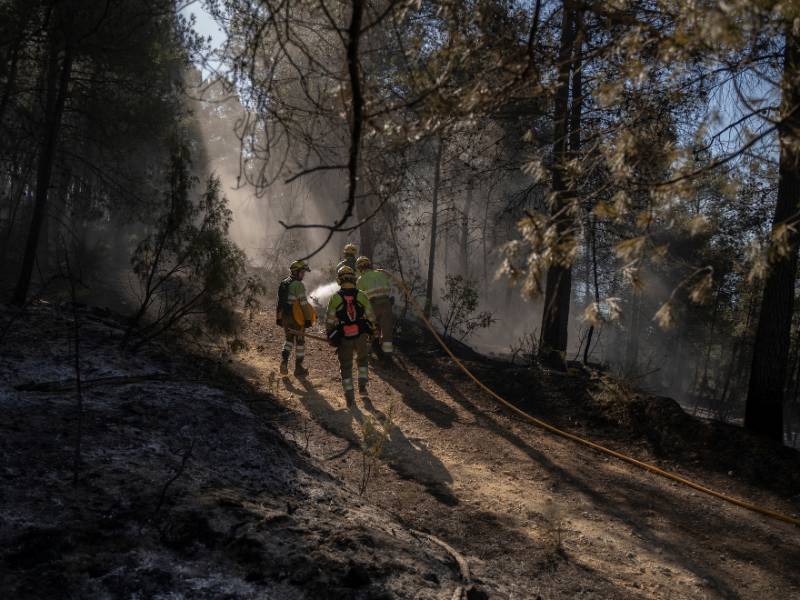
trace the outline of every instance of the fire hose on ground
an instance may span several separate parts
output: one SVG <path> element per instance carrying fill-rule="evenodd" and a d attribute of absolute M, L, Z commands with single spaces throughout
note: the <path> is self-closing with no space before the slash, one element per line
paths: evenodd
<path fill-rule="evenodd" d="M 679 475 L 634 458 L 558 428 L 521 410 L 487 386 L 458 359 L 436 330 L 404 282 L 390 272 L 382 271 L 401 289 L 417 315 L 452 361 L 480 388 L 514 414 L 531 424 L 548 432 L 617 459 L 644 470 L 728 503 L 764 516 L 800 527 L 800 519 L 730 496 L 707 487 Z M 288 330 L 296 335 L 327 342 L 327 338 L 299 331 Z"/>

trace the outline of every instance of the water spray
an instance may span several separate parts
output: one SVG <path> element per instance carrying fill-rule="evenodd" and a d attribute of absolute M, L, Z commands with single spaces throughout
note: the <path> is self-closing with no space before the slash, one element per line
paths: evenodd
<path fill-rule="evenodd" d="M 309 300 L 315 310 L 319 313 L 326 310 L 330 298 L 338 291 L 339 287 L 338 283 L 334 282 L 319 284 L 309 295 Z"/>

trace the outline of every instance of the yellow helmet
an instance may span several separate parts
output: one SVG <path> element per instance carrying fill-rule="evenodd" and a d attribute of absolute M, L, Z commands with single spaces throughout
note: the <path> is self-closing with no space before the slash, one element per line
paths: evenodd
<path fill-rule="evenodd" d="M 359 269 L 363 267 L 367 268 L 370 266 L 371 262 L 369 258 L 365 256 L 359 256 L 356 261 L 356 265 Z"/>
<path fill-rule="evenodd" d="M 347 282 L 355 283 L 357 277 L 354 270 L 350 267 L 345 265 L 339 268 L 337 272 L 337 281 L 340 285 Z"/>
<path fill-rule="evenodd" d="M 304 260 L 297 260 L 290 264 L 290 272 L 293 273 L 300 271 L 311 271 L 307 264 Z"/>
<path fill-rule="evenodd" d="M 344 255 L 350 255 L 355 256 L 357 253 L 357 249 L 355 245 L 351 243 L 347 243 L 344 247 L 343 251 Z"/>

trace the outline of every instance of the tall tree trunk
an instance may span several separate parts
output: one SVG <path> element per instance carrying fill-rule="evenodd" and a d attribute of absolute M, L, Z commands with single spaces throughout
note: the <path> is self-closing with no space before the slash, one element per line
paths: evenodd
<path fill-rule="evenodd" d="M 441 168 L 444 140 L 439 138 L 437 148 L 432 195 L 432 210 L 428 267 L 426 293 L 424 309 L 424 314 L 426 318 L 430 318 L 432 307 L 432 301 L 435 267 L 437 230 L 438 208 L 439 191 L 441 175 Z"/>
<path fill-rule="evenodd" d="M 747 306 L 745 324 L 742 334 L 736 338 L 731 351 L 729 361 L 721 383 L 722 389 L 718 403 L 721 407 L 728 404 L 730 400 L 729 394 L 733 381 L 736 377 L 737 370 L 745 365 L 740 365 L 741 357 L 744 353 L 745 345 L 745 341 L 748 335 L 754 307 L 754 303 L 753 296 L 751 295 Z"/>
<path fill-rule="evenodd" d="M 484 208 L 484 215 L 482 231 L 482 288 L 484 298 L 488 298 L 488 249 L 487 242 L 489 227 L 489 209 L 491 205 L 491 196 L 493 188 L 490 186 L 487 192 L 486 202 Z"/>
<path fill-rule="evenodd" d="M 470 177 L 467 183 L 467 192 L 461 216 L 461 230 L 460 234 L 461 258 L 461 274 L 465 279 L 469 279 L 470 275 L 469 260 L 469 224 L 470 214 L 473 202 L 474 186 L 474 180 Z"/>
<path fill-rule="evenodd" d="M 515 287 L 511 281 L 507 281 L 506 290 L 504 301 L 504 310 L 507 312 L 511 310 L 513 304 L 514 296 L 514 291 Z M 506 223 L 506 230 L 504 234 L 504 239 L 509 239 L 512 234 L 512 227 L 513 227 L 511 223 Z"/>
<path fill-rule="evenodd" d="M 5 88 L 0 101 L 0 124 L 3 123 L 8 105 L 11 97 L 16 91 L 16 80 L 18 72 L 19 58 L 20 53 L 23 42 L 21 35 L 16 41 L 12 54 L 8 77 L 5 83 Z"/>
<path fill-rule="evenodd" d="M 582 47 L 584 34 L 583 21 L 583 11 L 576 9 L 575 20 L 575 38 L 573 52 L 571 83 L 571 98 L 569 133 L 569 157 L 574 160 L 578 158 L 581 146 L 581 124 L 583 100 L 582 83 Z M 594 302 L 599 303 L 598 269 L 596 251 L 596 223 L 593 216 L 590 220 L 590 244 L 594 293 Z M 583 359 L 587 364 L 594 333 L 594 325 L 590 325 L 587 335 Z M 587 269 L 587 289 L 589 274 Z"/>
<path fill-rule="evenodd" d="M 24 48 L 28 40 L 29 33 L 28 29 L 34 10 L 33 3 L 17 3 L 19 8 L 21 8 L 21 13 L 17 15 L 17 21 L 14 25 L 14 32 L 17 34 L 12 43 L 14 48 L 11 52 L 10 63 L 2 97 L 0 97 L 0 125 L 4 122 L 7 110 L 12 96 L 18 92 L 17 85 L 17 78 L 19 73 L 20 61 L 24 59 Z"/>
<path fill-rule="evenodd" d="M 597 250 L 596 249 L 596 219 L 592 216 L 590 219 L 589 228 L 591 256 L 591 263 L 593 280 L 594 300 L 599 305 L 600 299 L 598 277 Z M 594 325 L 591 325 L 587 335 L 586 348 L 585 346 L 583 360 L 584 364 L 588 364 L 588 360 L 590 354 L 594 331 Z"/>
<path fill-rule="evenodd" d="M 796 331 L 794 339 L 790 341 L 791 350 L 788 362 L 788 370 L 786 386 L 788 393 L 788 398 L 794 397 L 794 393 L 790 390 L 796 389 L 797 381 L 795 376 L 800 358 L 800 332 Z"/>
<path fill-rule="evenodd" d="M 789 229 L 789 252 L 779 257 L 770 270 L 766 280 L 757 328 L 745 412 L 745 427 L 751 431 L 782 443 L 783 402 L 787 371 L 796 274 L 798 237 L 795 231 L 800 209 L 800 91 L 800 34 L 793 31 L 792 23 L 786 26 L 782 99 L 782 120 L 778 128 L 780 146 L 779 185 L 773 227 L 789 222 L 795 226 Z"/>
<path fill-rule="evenodd" d="M 568 189 L 565 170 L 567 155 L 570 79 L 570 74 L 576 35 L 576 16 L 572 0 L 565 0 L 563 7 L 559 56 L 558 86 L 555 97 L 554 114 L 552 188 L 554 198 L 550 213 L 554 216 L 561 243 L 571 234 L 570 216 L 566 213 Z M 572 281 L 571 266 L 562 261 L 557 261 L 549 267 L 546 280 L 540 348 L 541 358 L 549 366 L 565 369 L 564 356 L 567 347 L 569 315 Z"/>
<path fill-rule="evenodd" d="M 573 54 L 571 63 L 571 101 L 569 119 L 569 155 L 571 159 L 577 158 L 580 152 L 581 142 L 582 94 L 582 45 L 584 36 L 583 25 L 583 14 L 581 10 L 576 9 L 574 26 L 575 34 L 573 45 Z"/>
<path fill-rule="evenodd" d="M 626 348 L 625 365 L 625 373 L 633 376 L 636 372 L 638 364 L 638 356 L 640 336 L 641 304 L 641 291 L 634 289 L 630 314 L 630 321 Z"/>
<path fill-rule="evenodd" d="M 469 279 L 469 215 L 472 208 L 472 197 L 474 190 L 475 180 L 470 177 L 467 180 L 467 196 L 464 202 L 464 207 L 461 213 L 461 274 L 465 279 Z"/>
<path fill-rule="evenodd" d="M 789 384 L 789 399 L 796 404 L 798 399 L 798 394 L 800 391 L 800 353 L 797 353 L 792 364 L 791 377 Z"/>
<path fill-rule="evenodd" d="M 709 379 L 708 375 L 711 357 L 711 352 L 714 341 L 714 335 L 716 327 L 717 319 L 720 303 L 721 287 L 721 283 L 716 293 L 714 307 L 711 321 L 709 325 L 709 330 L 706 342 L 705 353 L 703 364 L 703 373 L 699 384 L 697 387 L 697 393 L 704 396 L 710 390 Z"/>
<path fill-rule="evenodd" d="M 48 196 L 48 208 L 44 217 L 39 238 L 39 246 L 37 250 L 37 270 L 43 280 L 53 273 L 54 262 L 53 249 L 58 247 L 52 243 L 57 240 L 60 233 L 58 226 L 57 216 L 61 209 L 65 205 L 71 178 L 68 172 L 62 171 L 58 180 L 57 191 L 52 190 Z M 86 243 L 85 235 L 80 236 L 81 243 Z"/>
<path fill-rule="evenodd" d="M 24 304 L 27 297 L 43 222 L 46 216 L 48 194 L 63 113 L 72 72 L 72 53 L 68 44 L 63 47 L 63 56 L 59 62 L 62 52 L 55 40 L 51 40 L 48 62 L 45 120 L 37 169 L 37 178 L 34 209 L 31 221 L 20 274 L 12 300 L 14 304 L 20 306 Z"/>
<path fill-rule="evenodd" d="M 739 355 L 743 346 L 743 342 L 741 338 L 737 338 L 732 349 L 722 384 L 722 389 L 718 403 L 721 407 L 727 404 L 729 391 L 731 382 L 734 376 L 734 370 L 737 365 L 739 359 Z"/>
<path fill-rule="evenodd" d="M 15 227 L 18 213 L 23 202 L 24 196 L 35 161 L 35 152 L 31 151 L 21 160 L 23 161 L 21 166 L 14 165 L 9 171 L 10 175 L 9 191 L 6 198 L 9 203 L 9 212 L 5 227 L 0 244 L 0 264 L 7 264 L 7 253 L 9 245 L 15 234 Z"/>
<path fill-rule="evenodd" d="M 445 282 L 449 274 L 449 263 L 450 239 L 452 220 L 452 216 L 449 216 L 445 221 L 444 226 L 441 230 L 441 241 L 443 245 L 443 265 Z M 445 208 L 443 212 L 448 215 L 454 211 Z M 454 205 L 454 202 L 450 203 Z"/>
<path fill-rule="evenodd" d="M 368 190 L 368 184 L 362 184 L 359 182 L 359 197 L 357 197 L 355 205 L 355 214 L 357 221 L 361 223 L 359 230 L 360 241 L 359 254 L 372 258 L 374 253 L 375 245 L 375 240 L 373 223 L 373 219 L 369 219 L 374 209 L 373 196 Z"/>

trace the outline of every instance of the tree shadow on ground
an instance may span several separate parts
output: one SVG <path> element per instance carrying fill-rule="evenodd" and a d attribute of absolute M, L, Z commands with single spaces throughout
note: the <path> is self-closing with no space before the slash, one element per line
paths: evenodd
<path fill-rule="evenodd" d="M 785 564 L 800 564 L 800 547 L 784 548 L 783 552 L 766 557 L 759 549 L 759 543 L 767 534 L 764 523 L 741 519 L 721 507 L 714 511 L 714 519 L 705 518 L 702 529 L 710 536 L 711 545 L 704 549 L 719 556 L 721 551 L 736 557 L 739 563 L 716 561 L 710 565 L 705 552 L 697 551 L 693 557 L 687 551 L 686 542 L 698 535 L 698 506 L 686 504 L 678 494 L 665 493 L 664 484 L 657 485 L 655 475 L 648 479 L 633 478 L 627 469 L 621 472 L 604 467 L 607 462 L 598 455 L 587 451 L 587 461 L 577 468 L 567 471 L 530 445 L 529 441 L 502 425 L 449 380 L 450 369 L 444 369 L 432 361 L 411 355 L 411 362 L 447 392 L 453 400 L 475 417 L 477 423 L 515 446 L 555 478 L 555 485 L 565 487 L 584 502 L 584 508 L 598 511 L 630 527 L 646 549 L 657 548 L 664 557 L 707 581 L 723 597 L 740 597 L 735 582 L 743 563 L 756 564 L 765 574 L 788 573 Z M 800 585 L 800 578 L 794 575 L 784 575 L 790 584 Z M 482 393 L 476 390 L 469 395 L 483 404 Z M 652 515 L 653 524 L 644 517 L 645 513 Z M 531 435 L 540 434 L 531 426 Z"/>
<path fill-rule="evenodd" d="M 449 506 L 457 505 L 458 501 L 451 491 L 452 477 L 442 462 L 419 441 L 413 443 L 396 424 L 392 424 L 389 429 L 388 436 L 381 458 L 401 478 L 414 481 L 423 486 L 427 492 L 441 502 Z M 295 386 L 289 379 L 284 379 L 283 384 L 288 391 L 296 395 L 308 412 L 326 431 L 356 447 L 361 447 L 361 436 L 353 425 L 354 420 L 358 425 L 359 430 L 365 418 L 357 404 L 350 408 L 335 409 L 308 379 L 299 380 L 300 387 Z M 365 397 L 360 398 L 367 409 L 380 419 L 384 419 L 385 415 L 377 411 L 371 401 Z"/>
<path fill-rule="evenodd" d="M 360 446 L 360 438 L 353 426 L 353 419 L 360 421 L 359 415 L 355 415 L 346 408 L 336 408 L 306 379 L 298 380 L 300 385 L 296 386 L 290 378 L 282 378 L 282 384 L 287 391 L 295 395 L 308 412 L 324 430 L 356 447 Z"/>
<path fill-rule="evenodd" d="M 457 413 L 451 407 L 437 399 L 421 387 L 419 383 L 407 370 L 399 358 L 394 358 L 394 365 L 378 365 L 375 371 L 381 379 L 400 394 L 404 403 L 413 411 L 427 418 L 440 428 L 450 428 L 457 419 Z"/>

